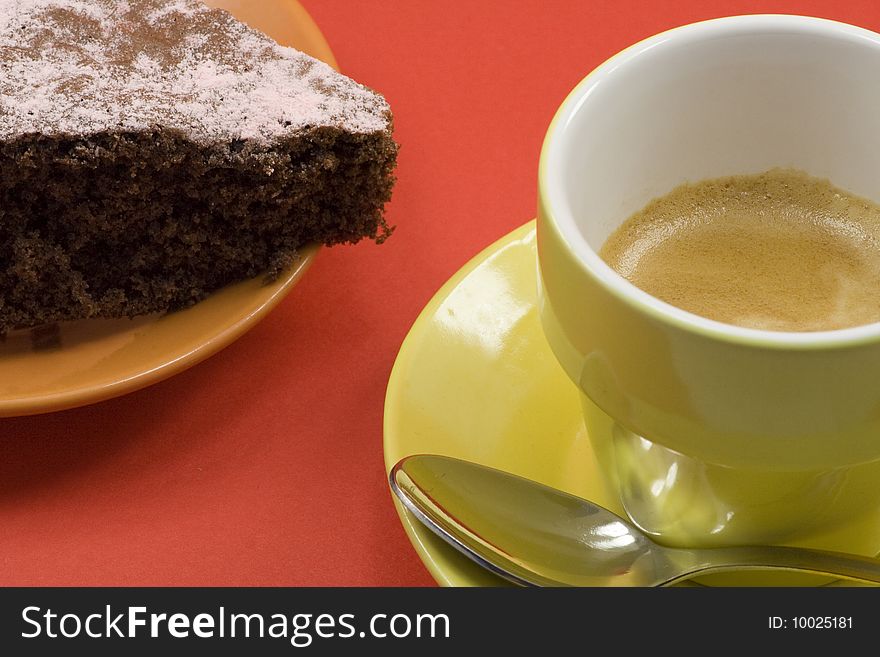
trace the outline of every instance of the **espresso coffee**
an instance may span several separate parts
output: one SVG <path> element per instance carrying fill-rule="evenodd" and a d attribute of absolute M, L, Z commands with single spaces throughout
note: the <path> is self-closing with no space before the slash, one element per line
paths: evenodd
<path fill-rule="evenodd" d="M 838 329 L 880 321 L 880 206 L 797 170 L 776 169 L 757 175 L 739 175 L 683 185 L 648 204 L 615 231 L 601 249 L 600 256 L 621 275 L 651 295 L 695 314 L 734 325 L 775 331 L 814 331 Z"/>

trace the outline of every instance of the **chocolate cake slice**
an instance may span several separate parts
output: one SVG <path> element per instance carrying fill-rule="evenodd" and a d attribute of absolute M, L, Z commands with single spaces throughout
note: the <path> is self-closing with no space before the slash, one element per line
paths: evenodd
<path fill-rule="evenodd" d="M 281 46 L 222 11 L 209 8 L 197 0 L 0 0 L 0 332 L 62 320 L 132 316 L 188 307 L 228 283 L 255 276 L 276 275 L 306 242 L 349 243 L 367 237 L 381 241 L 390 233 L 382 209 L 390 197 L 397 152 L 389 107 L 383 97 L 303 53 Z"/>

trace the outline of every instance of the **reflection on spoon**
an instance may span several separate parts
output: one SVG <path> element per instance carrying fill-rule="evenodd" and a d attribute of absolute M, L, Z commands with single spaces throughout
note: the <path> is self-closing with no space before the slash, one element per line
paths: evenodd
<path fill-rule="evenodd" d="M 871 558 L 802 548 L 766 546 L 690 549 L 664 547 L 654 542 L 636 526 L 596 504 L 530 480 L 462 460 L 436 455 L 415 455 L 399 461 L 390 472 L 390 487 L 417 519 L 465 555 L 496 574 L 518 584 L 542 586 L 666 586 L 701 575 L 742 570 L 781 570 L 832 576 L 854 581 L 880 583 L 880 561 Z"/>

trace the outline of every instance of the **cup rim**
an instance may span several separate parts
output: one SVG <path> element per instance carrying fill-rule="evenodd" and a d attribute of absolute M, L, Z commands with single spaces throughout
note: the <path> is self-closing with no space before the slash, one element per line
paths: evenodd
<path fill-rule="evenodd" d="M 850 347 L 880 341 L 880 322 L 839 329 L 818 331 L 776 331 L 743 327 L 703 317 L 677 307 L 653 296 L 639 288 L 612 269 L 583 238 L 566 203 L 560 203 L 563 186 L 551 171 L 559 167 L 561 135 L 566 126 L 600 83 L 613 74 L 615 69 L 674 39 L 678 43 L 705 39 L 715 34 L 729 35 L 738 33 L 777 32 L 831 35 L 844 40 L 861 42 L 880 49 L 880 34 L 854 25 L 828 19 L 794 14 L 748 14 L 711 19 L 679 26 L 644 39 L 615 54 L 594 69 L 574 87 L 558 108 L 546 132 L 539 160 L 538 183 L 539 202 L 542 206 L 544 218 L 553 226 L 582 269 L 614 296 L 634 309 L 660 321 L 684 330 L 717 340 L 759 347 L 786 349 L 810 349 Z"/>

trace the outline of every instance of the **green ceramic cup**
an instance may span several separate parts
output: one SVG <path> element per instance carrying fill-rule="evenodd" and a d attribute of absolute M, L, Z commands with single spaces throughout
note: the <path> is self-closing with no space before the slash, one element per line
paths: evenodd
<path fill-rule="evenodd" d="M 826 332 L 788 333 L 734 327 L 691 314 L 645 294 L 610 269 L 596 254 L 608 236 L 631 214 L 683 182 L 794 166 L 864 197 L 880 202 L 880 35 L 844 24 L 807 17 L 768 15 L 725 18 L 686 26 L 650 38 L 613 57 L 584 79 L 563 103 L 548 130 L 540 160 L 538 230 L 540 315 L 548 341 L 567 374 L 581 390 L 587 429 L 603 470 L 633 521 L 660 541 L 672 545 L 798 544 L 868 554 L 880 553 L 880 324 Z"/>

